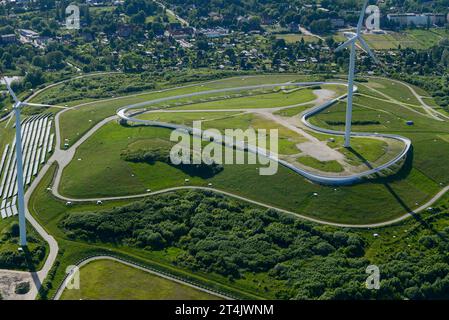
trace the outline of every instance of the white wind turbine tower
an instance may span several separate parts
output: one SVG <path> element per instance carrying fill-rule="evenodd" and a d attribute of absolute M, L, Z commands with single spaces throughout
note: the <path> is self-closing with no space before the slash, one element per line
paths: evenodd
<path fill-rule="evenodd" d="M 3 78 L 8 90 L 14 101 L 13 108 L 15 115 L 16 146 L 17 184 L 18 188 L 17 191 L 19 223 L 20 235 L 20 246 L 24 248 L 27 244 L 26 235 L 26 224 L 25 214 L 24 193 L 23 168 L 23 158 L 21 126 L 21 120 L 20 111 L 23 106 L 50 107 L 54 107 L 49 105 L 24 102 L 20 101 L 12 89 L 9 83 L 5 77 Z"/>
<path fill-rule="evenodd" d="M 350 141 L 351 137 L 352 121 L 352 114 L 353 102 L 354 86 L 353 88 L 355 70 L 356 48 L 357 41 L 359 41 L 359 45 L 369 54 L 376 63 L 378 63 L 378 60 L 365 41 L 361 35 L 361 31 L 366 9 L 368 4 L 369 0 L 365 0 L 359 19 L 356 33 L 350 32 L 346 32 L 345 36 L 349 39 L 345 42 L 335 50 L 337 52 L 345 48 L 350 47 L 350 60 L 348 80 L 348 93 L 347 102 L 346 119 L 345 138 L 345 142 L 344 146 L 349 149 L 351 145 Z"/>

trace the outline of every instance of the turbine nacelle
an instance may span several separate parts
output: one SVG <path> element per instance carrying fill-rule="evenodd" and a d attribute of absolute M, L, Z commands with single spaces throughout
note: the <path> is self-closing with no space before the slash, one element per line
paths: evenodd
<path fill-rule="evenodd" d="M 58 106 L 54 106 L 52 105 L 35 103 L 25 102 L 20 101 L 11 87 L 10 84 L 4 76 L 3 76 L 7 89 L 14 101 L 13 108 L 14 109 L 18 109 L 22 107 L 22 106 L 41 107 L 45 107 L 49 108 L 54 107 L 59 108 L 63 108 L 65 107 Z"/>
<path fill-rule="evenodd" d="M 354 89 L 355 68 L 356 52 L 356 46 L 360 47 L 368 53 L 376 64 L 378 60 L 365 41 L 361 35 L 363 21 L 369 0 L 365 0 L 357 25 L 356 32 L 345 32 L 344 36 L 348 39 L 335 50 L 337 52 L 342 50 L 346 48 L 350 48 L 350 61 L 349 65 L 348 86 L 347 103 L 346 116 L 345 137 L 345 141 L 344 145 L 346 148 L 350 148 L 351 144 L 352 116 L 353 103 Z"/>
<path fill-rule="evenodd" d="M 356 36 L 357 36 L 357 34 L 353 32 L 351 32 L 347 31 L 349 32 L 344 32 L 343 34 L 345 38 L 350 39 Z"/>
<path fill-rule="evenodd" d="M 361 35 L 363 20 L 365 13 L 369 0 L 366 0 L 360 15 L 356 31 L 356 33 L 352 32 L 344 32 L 343 34 L 348 40 L 339 46 L 334 52 L 337 52 L 349 47 L 358 45 L 360 47 L 373 59 L 376 64 L 380 63 L 379 61 Z"/>

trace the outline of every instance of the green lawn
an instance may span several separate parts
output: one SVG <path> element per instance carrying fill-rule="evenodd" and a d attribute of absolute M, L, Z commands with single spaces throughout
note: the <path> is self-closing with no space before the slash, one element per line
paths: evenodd
<path fill-rule="evenodd" d="M 174 108 L 174 109 L 189 110 L 225 109 L 240 109 L 263 108 L 273 108 L 291 106 L 298 104 L 310 102 L 316 99 L 316 97 L 310 89 L 303 89 L 287 94 L 282 92 L 257 95 L 247 97 L 228 99 L 221 101 L 206 102 L 184 106 Z"/>
<path fill-rule="evenodd" d="M 364 34 L 363 36 L 370 46 L 372 48 L 376 50 L 390 50 L 398 49 L 399 46 L 405 48 L 420 49 L 418 50 L 427 49 L 438 44 L 442 39 L 448 37 L 448 33 L 443 29 L 431 29 L 427 30 L 421 29 L 410 30 L 412 29 L 401 32 L 393 32 L 389 31 L 388 34 Z M 340 33 L 333 37 L 338 41 L 342 41 L 342 37 Z"/>
<path fill-rule="evenodd" d="M 61 300 L 216 300 L 216 297 L 185 285 L 180 284 L 118 262 L 109 260 L 100 260 L 91 262 L 80 269 L 80 290 L 65 290 L 61 297 Z"/>
<path fill-rule="evenodd" d="M 120 152 L 139 140 L 151 148 L 155 140 L 167 141 L 170 131 L 165 129 L 146 127 L 131 128 L 121 127 L 114 122 L 101 129 L 77 150 L 74 161 L 64 171 L 59 191 L 64 195 L 84 198 L 125 195 L 144 193 L 147 189 L 156 190 L 185 184 L 184 179 L 190 179 L 189 185 L 207 186 L 210 182 L 216 188 L 236 193 L 257 200 L 311 216 L 333 221 L 358 223 L 362 222 L 379 222 L 403 213 L 404 209 L 396 197 L 397 192 L 411 207 L 417 198 L 420 203 L 432 195 L 422 191 L 419 186 L 411 185 L 405 176 L 393 177 L 386 181 L 371 182 L 350 187 L 340 187 L 337 193 L 334 188 L 311 184 L 297 174 L 281 166 L 275 176 L 260 176 L 256 165 L 224 165 L 224 171 L 210 179 L 204 180 L 197 177 L 190 177 L 179 170 L 168 165 L 158 162 L 154 165 L 128 163 L 120 159 Z M 315 192 L 319 193 L 321 197 L 312 197 Z M 391 194 L 391 189 L 395 190 L 395 194 Z M 357 203 L 357 208 L 352 204 Z"/>
<path fill-rule="evenodd" d="M 191 127 L 193 125 L 193 121 L 210 121 L 217 120 L 225 118 L 229 118 L 240 114 L 242 113 L 237 112 L 203 112 L 199 113 L 177 112 L 172 113 L 168 112 L 153 112 L 140 115 L 136 118 L 148 120 L 164 122 L 183 125 Z"/>
<path fill-rule="evenodd" d="M 266 76 L 258 76 L 236 77 L 213 81 L 202 84 L 192 85 L 179 88 L 173 88 L 168 91 L 161 92 L 157 90 L 150 92 L 143 93 L 95 102 L 89 102 L 89 104 L 81 106 L 63 113 L 60 118 L 61 128 L 61 142 L 63 145 L 66 138 L 70 144 L 74 143 L 91 128 L 106 117 L 115 115 L 117 109 L 132 104 L 144 102 L 155 99 L 168 97 L 172 96 L 223 88 L 232 88 L 238 86 L 248 86 L 260 84 L 264 84 L 293 81 L 306 81 L 314 78 L 298 75 L 274 75 Z M 40 94 L 36 99 L 36 101 L 40 100 Z"/>
<path fill-rule="evenodd" d="M 282 117 L 292 117 L 298 115 L 304 111 L 313 107 L 315 105 L 311 104 L 307 104 L 309 105 L 306 105 L 290 108 L 279 110 L 281 111 L 277 111 L 273 114 L 284 116 Z"/>
<path fill-rule="evenodd" d="M 320 171 L 338 173 L 338 172 L 342 172 L 344 170 L 342 166 L 336 161 L 320 161 L 312 157 L 307 156 L 297 157 L 296 161 L 308 167 L 316 169 Z"/>
<path fill-rule="evenodd" d="M 369 81 L 366 85 L 384 93 L 393 98 L 401 102 L 418 106 L 422 106 L 417 99 L 410 90 L 410 89 L 405 86 L 399 82 L 392 80 L 380 78 L 374 78 Z"/>

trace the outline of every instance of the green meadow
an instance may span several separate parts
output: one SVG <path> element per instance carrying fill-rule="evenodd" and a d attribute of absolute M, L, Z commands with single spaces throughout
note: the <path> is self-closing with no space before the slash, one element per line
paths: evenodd
<path fill-rule="evenodd" d="M 100 260 L 91 262 L 80 269 L 80 290 L 65 290 L 61 296 L 61 300 L 217 300 L 217 297 L 193 288 L 132 267 L 116 261 L 106 260 Z"/>

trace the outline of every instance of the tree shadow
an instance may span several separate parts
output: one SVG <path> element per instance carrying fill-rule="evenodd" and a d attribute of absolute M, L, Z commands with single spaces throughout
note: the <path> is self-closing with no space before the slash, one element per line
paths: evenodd
<path fill-rule="evenodd" d="M 22 246 L 23 252 L 27 266 L 30 271 L 31 276 L 37 290 L 38 292 L 41 287 L 42 284 L 38 276 L 35 266 L 33 262 L 32 255 L 27 246 L 23 247 Z"/>

